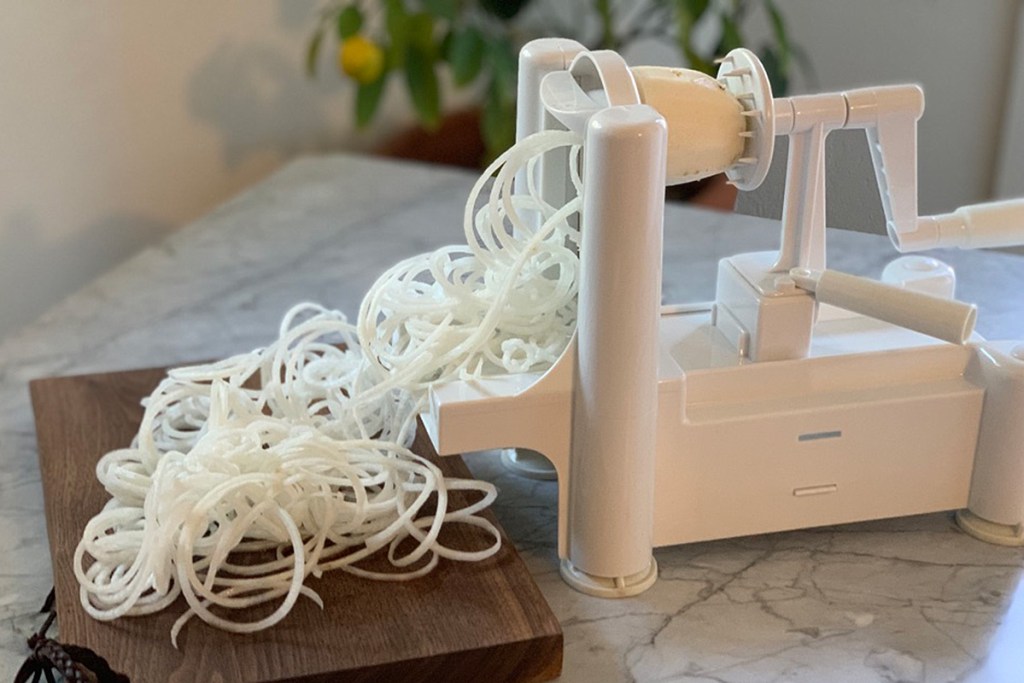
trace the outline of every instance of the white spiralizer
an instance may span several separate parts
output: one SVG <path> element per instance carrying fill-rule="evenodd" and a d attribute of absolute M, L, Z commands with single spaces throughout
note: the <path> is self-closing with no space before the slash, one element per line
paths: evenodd
<path fill-rule="evenodd" d="M 553 127 L 574 130 L 584 136 L 578 331 L 559 361 L 545 374 L 509 375 L 435 386 L 423 421 L 441 455 L 515 446 L 542 452 L 556 469 L 559 489 L 558 544 L 563 579 L 582 592 L 605 597 L 636 595 L 657 580 L 654 547 L 800 528 L 956 509 L 962 528 L 986 541 L 1024 546 L 1024 342 L 987 342 L 974 333 L 975 308 L 953 299 L 953 269 L 931 258 L 901 257 L 876 281 L 827 270 L 825 261 L 824 142 L 829 130 L 866 129 L 891 239 L 901 252 L 940 247 L 976 248 L 1024 243 L 1024 201 L 993 202 L 934 217 L 917 217 L 916 125 L 924 107 L 918 86 L 893 86 L 775 99 L 759 60 L 747 50 L 734 50 L 724 59 L 717 79 L 743 109 L 742 151 L 725 171 L 742 190 L 759 186 L 768 170 L 777 134 L 790 138 L 781 243 L 777 251 L 737 255 L 720 261 L 715 302 L 706 306 L 660 307 L 664 189 L 679 164 L 680 145 L 669 141 L 674 119 L 690 115 L 659 102 L 643 102 L 635 73 L 614 51 L 589 51 L 571 40 L 547 39 L 527 44 L 520 57 L 518 136 Z M 537 171 L 544 198 L 559 205 L 573 186 L 567 181 L 568 159 L 547 155 Z"/>

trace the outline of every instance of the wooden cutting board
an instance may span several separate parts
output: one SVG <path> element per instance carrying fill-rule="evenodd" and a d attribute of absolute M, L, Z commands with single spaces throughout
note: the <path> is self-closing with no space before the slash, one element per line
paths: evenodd
<path fill-rule="evenodd" d="M 170 626 L 186 607 L 183 599 L 162 613 L 105 623 L 92 620 L 80 606 L 78 585 L 73 573 L 73 554 L 85 524 L 109 499 L 94 475 L 94 466 L 103 453 L 129 444 L 143 413 L 138 401 L 153 390 L 165 372 L 159 369 L 40 379 L 30 385 L 35 416 L 61 641 L 91 648 L 136 683 L 163 681 L 198 683 L 206 682 L 447 681 L 546 681 L 560 675 L 563 639 L 560 627 L 509 539 L 505 538 L 499 554 L 478 564 L 442 561 L 434 572 L 413 582 L 379 583 L 335 571 L 306 583 L 323 597 L 324 610 L 301 598 L 288 617 L 270 629 L 251 635 L 228 634 L 193 618 L 180 634 L 178 651 L 170 645 Z M 421 428 L 412 450 L 434 460 L 448 476 L 471 477 L 461 457 L 438 458 Z M 457 547 L 481 547 L 480 538 L 464 524 L 446 527 L 441 541 Z M 453 492 L 454 505 L 461 505 L 460 492 Z"/>

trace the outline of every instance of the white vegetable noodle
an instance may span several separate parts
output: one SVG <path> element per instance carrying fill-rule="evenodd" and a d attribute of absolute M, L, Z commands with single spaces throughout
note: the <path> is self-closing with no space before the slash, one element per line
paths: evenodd
<path fill-rule="evenodd" d="M 511 193 L 514 175 L 546 153 L 571 155 L 573 168 L 578 164 L 580 137 L 552 130 L 523 140 L 488 168 L 473 189 L 465 210 L 466 245 L 447 247 L 403 261 L 384 273 L 366 294 L 354 326 L 340 313 L 310 303 L 295 306 L 284 316 L 277 340 L 267 347 L 210 364 L 173 369 L 144 403 L 144 416 L 131 446 L 108 453 L 97 463 L 96 474 L 112 499 L 87 525 L 73 559 L 83 608 L 100 621 L 158 612 L 183 597 L 188 606 L 171 630 L 172 642 L 191 617 L 239 634 L 261 630 L 281 621 L 302 596 L 321 603 L 304 579 L 335 569 L 378 580 L 408 580 L 428 573 L 442 560 L 472 562 L 490 557 L 500 549 L 500 532 L 479 513 L 495 501 L 496 487 L 484 481 L 446 478 L 436 466 L 410 450 L 427 390 L 432 383 L 482 375 L 544 369 L 558 360 L 575 328 L 579 236 L 570 219 L 580 206 L 577 198 L 558 208 L 544 203 L 532 183 L 521 196 Z M 480 533 L 478 549 L 450 549 L 439 540 L 443 525 L 466 524 Z M 236 610 L 263 605 L 241 622 Z M 451 491 L 468 500 L 461 508 L 451 505 Z M 380 556 L 370 567 L 360 562 Z"/>

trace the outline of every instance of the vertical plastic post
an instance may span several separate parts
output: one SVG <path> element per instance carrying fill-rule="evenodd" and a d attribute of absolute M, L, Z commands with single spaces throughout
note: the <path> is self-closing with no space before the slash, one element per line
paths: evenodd
<path fill-rule="evenodd" d="M 841 93 L 826 94 L 781 98 L 775 101 L 776 115 L 787 112 L 776 119 L 776 133 L 790 135 L 790 143 L 782 221 L 782 240 L 778 260 L 772 270 L 785 273 L 796 267 L 820 270 L 825 268 L 825 139 L 830 131 L 844 126 L 848 115 L 847 101 Z"/>
<path fill-rule="evenodd" d="M 546 117 L 540 93 L 541 82 L 546 74 L 567 69 L 576 55 L 586 49 L 583 45 L 570 39 L 552 38 L 546 38 L 530 41 L 520 50 L 517 93 L 516 136 L 517 142 L 546 128 Z M 517 192 L 526 193 L 526 168 L 516 175 L 515 186 Z M 557 174 L 566 172 L 564 164 L 559 164 L 559 169 L 551 169 Z M 549 199 L 564 201 L 564 197 L 554 197 Z M 543 162 L 541 168 L 541 175 L 545 175 Z"/>
<path fill-rule="evenodd" d="M 1014 546 L 1024 546 L 1024 343 L 1004 342 L 983 342 L 976 347 L 976 361 L 968 370 L 968 378 L 986 388 L 967 510 L 958 512 L 958 523 L 969 533 L 988 542 Z"/>
<path fill-rule="evenodd" d="M 824 125 L 817 125 L 806 131 L 791 135 L 787 169 L 786 190 L 783 207 L 783 229 L 779 260 L 774 270 L 781 272 L 797 267 L 823 269 L 825 265 L 825 184 L 824 147 L 826 133 Z"/>
<path fill-rule="evenodd" d="M 541 82 L 547 74 L 568 69 L 575 56 L 587 48 L 574 40 L 559 38 L 544 38 L 531 41 L 520 50 L 518 72 L 516 124 L 516 142 L 553 126 L 554 122 L 545 110 L 541 98 Z M 569 183 L 567 159 L 561 149 L 557 155 L 550 154 L 539 162 L 536 181 L 542 198 L 556 208 L 566 203 Z M 555 469 L 544 456 L 528 449 L 509 448 L 503 451 L 502 460 L 508 467 L 520 475 L 538 479 L 556 479 Z M 527 170 L 524 166 L 515 176 L 514 189 L 517 194 L 527 194 Z M 524 221 L 532 222 L 535 229 L 541 225 L 541 213 L 532 211 L 521 216 Z"/>
<path fill-rule="evenodd" d="M 646 105 L 625 105 L 601 110 L 590 119 L 585 136 L 580 289 L 578 309 L 578 341 L 574 399 L 569 507 L 568 556 L 562 563 L 562 577 L 577 590 L 602 597 L 623 597 L 640 593 L 654 583 L 658 572 L 652 553 L 654 471 L 657 415 L 657 337 L 660 303 L 667 126 L 662 116 Z"/>

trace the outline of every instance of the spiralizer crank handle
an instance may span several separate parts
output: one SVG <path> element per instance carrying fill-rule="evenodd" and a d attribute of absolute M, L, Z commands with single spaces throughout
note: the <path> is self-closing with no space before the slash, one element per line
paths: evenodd
<path fill-rule="evenodd" d="M 898 247 L 903 251 L 942 247 L 953 247 L 965 249 L 1010 247 L 1024 244 L 1024 199 L 1011 199 L 962 207 L 948 214 L 920 218 L 917 223 L 918 234 L 907 235 L 910 239 L 901 239 L 901 235 L 892 236 Z"/>
<path fill-rule="evenodd" d="M 963 344 L 973 333 L 977 310 L 974 305 L 908 290 L 873 280 L 830 270 L 818 271 L 796 268 L 789 273 L 798 287 L 813 293 L 817 301 L 881 320 L 955 344 Z"/>

